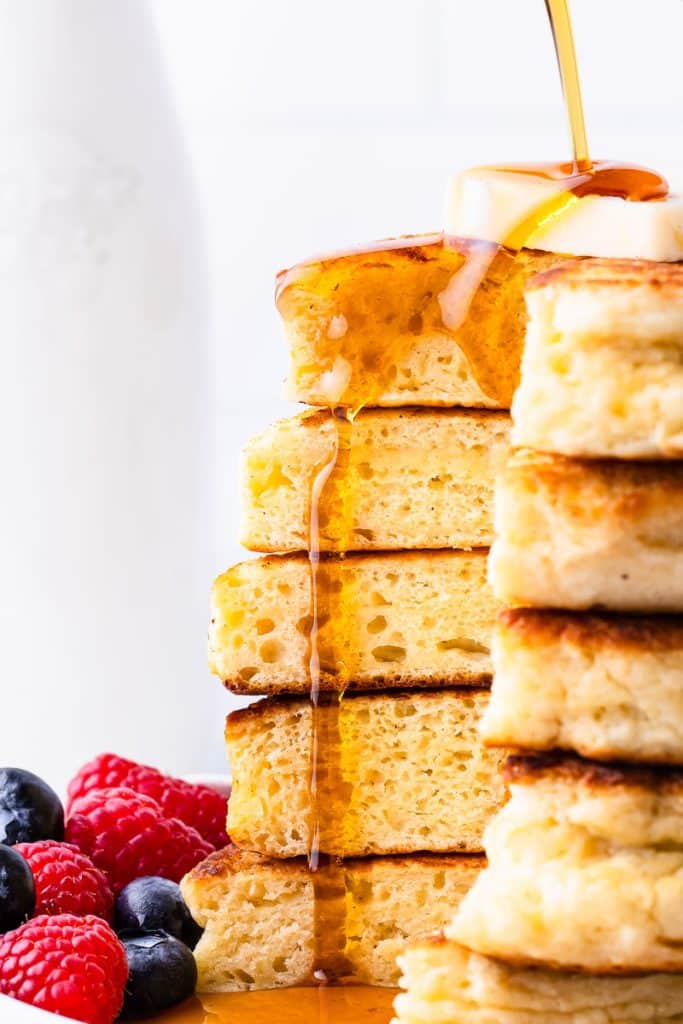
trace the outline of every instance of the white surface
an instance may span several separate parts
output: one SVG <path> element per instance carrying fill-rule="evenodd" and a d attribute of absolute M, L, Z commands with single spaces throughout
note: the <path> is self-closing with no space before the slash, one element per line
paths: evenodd
<path fill-rule="evenodd" d="M 5 1024 L 37 1024 L 60 1021 L 69 1021 L 73 1019 L 40 1010 L 28 1004 L 0 995 L 0 1023 Z"/>
<path fill-rule="evenodd" d="M 44 569 L 36 588 L 11 552 L 21 582 L 4 592 L 21 643 L 11 639 L 18 661 L 0 660 L 7 694 L 26 688 L 33 706 L 31 718 L 2 714 L 0 745 L 16 759 L 39 735 L 41 757 L 28 766 L 48 771 L 59 757 L 73 766 L 103 746 L 188 769 L 222 770 L 222 713 L 233 701 L 203 667 L 209 577 L 238 558 L 236 468 L 238 447 L 250 434 L 292 408 L 278 398 L 287 361 L 271 298 L 274 270 L 311 253 L 381 236 L 440 227 L 444 183 L 458 167 L 502 161 L 565 158 L 570 151 L 543 0 L 345 0 L 253 0 L 248 5 L 215 0 L 151 0 L 170 84 L 196 180 L 213 289 L 212 391 L 206 406 L 215 437 L 215 489 L 204 470 L 199 484 L 179 454 L 175 479 L 133 471 L 116 497 L 135 543 L 112 549 L 104 537 L 109 569 L 120 582 L 108 591 L 103 578 L 84 568 L 90 602 L 83 618 L 81 601 L 55 603 L 69 643 L 58 659 L 25 632 L 18 610 L 38 602 L 40 589 L 60 583 L 50 572 L 51 546 L 38 552 Z M 683 3 L 678 0 L 639 0 L 572 0 L 590 138 L 595 155 L 649 163 L 669 174 L 681 159 Z M 170 222 L 177 212 L 170 194 L 177 184 L 179 150 L 165 116 L 149 114 L 156 73 L 142 34 L 135 32 L 136 52 L 117 60 L 117 39 L 85 49 L 99 73 L 80 99 L 101 112 L 102 127 L 113 109 L 120 139 L 130 129 L 131 158 L 152 148 L 163 150 L 162 206 Z M 6 110 L 36 94 L 58 34 L 48 48 L 10 59 L 2 100 Z M 176 498 L 187 508 L 198 495 L 204 500 L 210 553 L 187 554 L 162 511 Z M 184 367 L 159 362 L 155 376 L 169 401 L 161 424 L 179 426 L 168 406 L 184 417 L 197 394 L 195 361 Z M 93 462 L 88 498 L 62 544 L 76 546 L 80 532 L 97 529 L 100 507 L 106 504 L 108 455 Z M 135 596 L 125 571 L 144 581 L 138 630 L 133 639 L 101 627 L 109 641 L 95 651 L 87 637 Z M 17 506 L 10 539 L 23 551 L 35 531 L 35 490 L 28 474 L 26 491 L 10 495 Z M 52 0 L 5 1 L 5 12 L 48 9 Z M 40 403 L 32 403 L 33 431 L 52 437 Z M 64 704 L 64 686 L 85 664 L 78 697 Z M 117 366 L 99 358 L 83 372 L 101 380 Z M 122 702 L 113 675 L 147 698 Z M 153 588 L 178 607 L 170 617 L 153 606 Z M 170 460 L 183 450 L 184 429 L 167 436 Z M 62 486 L 57 469 L 42 494 L 48 506 Z M 90 733 L 82 710 L 97 700 L 100 718 Z M 122 87 L 118 94 L 107 93 L 107 80 L 116 62 Z M 166 258 L 149 251 L 148 272 L 159 275 Z M 16 415 L 4 425 L 13 443 L 20 444 Z M 85 72 L 81 58 L 73 61 L 73 83 Z M 124 0 L 122 9 L 140 11 L 143 0 Z M 113 463 L 117 480 L 130 472 Z M 150 539 L 153 553 L 138 541 L 141 534 Z M 160 585 L 151 575 L 163 561 Z M 51 129 L 61 121 L 51 113 L 46 122 Z M 169 130 L 169 149 L 158 139 Z M 129 353 L 130 338 L 119 338 Z"/>

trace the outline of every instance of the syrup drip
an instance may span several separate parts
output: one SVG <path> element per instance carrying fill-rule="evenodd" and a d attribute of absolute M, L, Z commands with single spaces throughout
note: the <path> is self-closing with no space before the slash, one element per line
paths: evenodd
<path fill-rule="evenodd" d="M 311 290 L 316 290 L 346 325 L 341 338 L 328 337 L 328 350 L 321 352 L 322 339 L 316 339 L 316 355 L 333 366 L 340 357 L 349 369 L 348 382 L 331 411 L 337 438 L 332 456 L 317 470 L 311 483 L 309 546 L 311 593 L 311 618 L 309 667 L 312 722 L 310 867 L 315 895 L 314 978 L 323 982 L 347 980 L 350 969 L 346 956 L 346 895 L 342 857 L 352 838 L 346 816 L 351 794 L 344 772 L 343 701 L 348 678 L 340 651 L 354 633 L 354 609 L 344 589 L 344 558 L 351 545 L 352 501 L 347 471 L 353 443 L 353 420 L 360 409 L 377 403 L 423 327 L 451 335 L 466 358 L 471 372 L 484 394 L 507 406 L 516 382 L 501 375 L 500 346 L 513 344 L 515 325 L 508 314 L 525 283 L 525 255 L 538 228 L 586 195 L 616 196 L 629 201 L 658 201 L 668 194 L 667 182 L 653 171 L 632 165 L 593 161 L 589 158 L 575 53 L 566 0 L 546 0 L 554 35 L 573 142 L 574 162 L 499 168 L 558 182 L 557 192 L 511 233 L 504 244 L 431 236 L 393 241 L 354 251 L 346 258 L 342 281 L 335 256 L 301 265 L 279 275 L 275 300 L 285 316 L 290 303 L 309 303 Z M 333 537 L 333 556 L 321 556 L 320 531 L 324 521 L 326 539 Z M 382 286 L 382 271 L 391 268 L 397 296 L 390 296 Z M 552 254 L 535 254 L 551 266 L 562 257 Z M 346 306 L 343 284 L 353 281 Z M 404 269 L 418 261 L 419 276 Z M 362 266 L 363 271 L 354 282 L 354 268 Z M 368 282 L 369 292 L 362 293 L 363 282 Z M 360 991 L 342 988 L 321 991 Z M 395 299 L 397 307 L 384 308 Z"/>
<path fill-rule="evenodd" d="M 351 791 L 344 777 L 344 751 L 341 722 L 343 699 L 348 677 L 343 660 L 339 656 L 335 637 L 343 633 L 345 618 L 351 609 L 343 597 L 343 557 L 349 546 L 351 515 L 348 506 L 350 495 L 346 482 L 352 442 L 353 417 L 345 408 L 334 409 L 335 445 L 331 458 L 319 468 L 312 481 L 310 504 L 309 549 L 311 596 L 311 625 L 309 637 L 309 673 L 312 739 L 310 761 L 311 832 L 308 856 L 314 895 L 314 979 L 321 983 L 344 980 L 352 972 L 345 955 L 346 937 L 346 888 L 342 857 L 345 843 L 344 834 Z M 337 521 L 342 529 L 336 538 L 338 560 L 321 557 L 320 531 L 323 499 L 331 514 L 325 516 L 327 525 Z M 320 635 L 321 625 L 332 624 L 331 643 L 323 648 Z M 322 671 L 334 684 L 332 691 L 322 691 Z"/>

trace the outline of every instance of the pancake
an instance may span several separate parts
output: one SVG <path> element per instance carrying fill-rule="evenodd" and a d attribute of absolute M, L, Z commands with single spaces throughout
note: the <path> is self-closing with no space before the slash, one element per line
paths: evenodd
<path fill-rule="evenodd" d="M 339 708 L 320 705 L 317 723 L 322 750 L 331 764 L 331 781 L 321 785 L 318 796 L 325 809 L 324 832 L 318 837 L 322 852 L 342 856 L 421 852 L 481 852 L 483 828 L 504 799 L 504 787 L 499 775 L 502 753 L 485 750 L 477 737 L 478 724 L 489 693 L 468 689 L 387 694 L 357 695 L 344 698 Z M 310 850 L 312 832 L 311 777 L 312 713 L 310 701 L 273 698 L 228 715 L 225 737 L 234 780 L 228 815 L 228 832 L 237 846 L 275 857 L 303 856 Z"/>
<path fill-rule="evenodd" d="M 666 1021 L 676 1024 L 683 1022 L 683 976 L 660 974 L 597 977 L 537 968 L 522 968 L 476 954 L 442 936 L 436 936 L 410 946 L 399 959 L 403 974 L 401 985 L 406 990 L 395 999 L 396 1024 L 661 1024 Z"/>
<path fill-rule="evenodd" d="M 496 595 L 507 604 L 575 609 L 601 608 L 632 612 L 683 612 L 683 462 L 628 463 L 604 460 L 587 461 L 523 450 L 513 453 L 497 481 L 495 504 L 496 540 L 492 548 L 489 575 Z"/>
<path fill-rule="evenodd" d="M 526 297 L 529 314 L 520 385 L 513 402 L 513 444 L 569 455 L 631 459 L 683 456 L 683 264 L 627 260 L 592 259 L 569 261 L 534 278 L 527 287 Z"/>
<path fill-rule="evenodd" d="M 489 546 L 493 539 L 492 515 L 494 475 L 505 461 L 510 418 L 504 413 L 470 410 L 378 409 L 361 412 L 354 421 L 348 467 L 338 481 L 334 474 L 326 485 L 320 510 L 320 546 L 323 551 L 457 548 L 466 549 Z M 279 421 L 251 440 L 244 449 L 242 475 L 243 512 L 241 542 L 251 551 L 278 552 L 305 550 L 309 547 L 311 489 L 316 476 L 335 454 L 336 432 L 332 415 L 317 411 Z"/>
<path fill-rule="evenodd" d="M 224 992 L 314 984 L 314 898 L 312 877 L 303 858 L 283 862 L 268 859 L 230 847 L 213 854 L 190 872 L 181 883 L 183 894 L 194 918 L 205 930 L 195 950 L 199 992 Z M 345 897 L 340 913 L 346 917 L 347 942 L 337 967 L 345 967 L 347 977 L 369 985 L 396 986 L 399 975 L 396 957 L 406 943 L 444 925 L 481 868 L 484 858 L 464 855 L 420 856 L 349 860 L 339 869 Z"/>
<path fill-rule="evenodd" d="M 531 965 L 598 974 L 624 974 L 683 971 L 683 770 L 610 764 L 605 765 L 559 754 L 510 758 L 505 771 L 512 798 L 486 830 L 485 843 L 489 866 L 479 877 L 444 934 L 476 952 L 521 965 Z"/>
<path fill-rule="evenodd" d="M 285 397 L 315 406 L 454 406 L 508 408 L 517 384 L 526 317 L 522 288 L 533 273 L 558 264 L 557 255 L 524 250 L 516 256 L 497 245 L 452 238 L 446 246 L 440 234 L 385 240 L 367 248 L 310 260 L 278 275 L 276 303 L 283 320 L 290 353 L 290 368 Z"/>
<path fill-rule="evenodd" d="M 342 672 L 351 690 L 487 684 L 491 679 L 490 642 L 497 606 L 486 583 L 486 552 L 480 549 L 470 553 L 442 551 L 351 555 L 323 560 L 318 570 L 320 621 L 318 635 L 322 690 L 338 689 Z M 241 563 L 224 574 L 214 583 L 209 641 L 211 670 L 235 693 L 309 693 L 311 613 L 311 568 L 306 554 L 267 557 Z"/>
<path fill-rule="evenodd" d="M 498 620 L 493 641 L 494 682 L 490 702 L 482 721 L 482 736 L 488 744 L 542 751 L 557 748 L 575 751 L 587 758 L 683 765 L 683 621 L 680 617 L 583 614 L 526 609 L 503 611 Z"/>

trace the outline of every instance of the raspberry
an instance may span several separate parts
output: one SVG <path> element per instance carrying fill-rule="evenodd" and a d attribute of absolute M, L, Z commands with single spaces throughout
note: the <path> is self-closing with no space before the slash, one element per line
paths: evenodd
<path fill-rule="evenodd" d="M 17 844 L 15 848 L 28 862 L 34 877 L 36 892 L 36 903 L 35 916 L 69 913 L 78 916 L 94 915 L 111 922 L 113 914 L 113 895 L 105 874 L 94 865 L 91 860 L 74 845 L 47 840 L 33 843 Z"/>
<path fill-rule="evenodd" d="M 227 797 L 206 786 L 192 784 L 163 774 L 154 768 L 136 763 L 113 754 L 103 753 L 81 768 L 68 787 L 67 813 L 74 801 L 86 793 L 96 789 L 124 786 L 151 797 L 159 804 L 167 817 L 175 817 L 194 828 L 216 849 L 226 846 L 229 840 L 226 831 Z"/>
<path fill-rule="evenodd" d="M 157 802 L 124 786 L 91 791 L 73 802 L 67 823 L 66 838 L 92 859 L 93 863 L 105 873 L 115 894 L 136 877 L 157 875 L 177 882 L 198 862 L 212 852 L 212 848 L 197 831 L 178 819 L 166 817 Z"/>
<path fill-rule="evenodd" d="M 107 923 L 95 916 L 79 917 L 68 914 L 38 916 L 0 937 L 0 993 L 86 1024 L 112 1024 L 121 1009 L 128 972 L 124 947 Z"/>

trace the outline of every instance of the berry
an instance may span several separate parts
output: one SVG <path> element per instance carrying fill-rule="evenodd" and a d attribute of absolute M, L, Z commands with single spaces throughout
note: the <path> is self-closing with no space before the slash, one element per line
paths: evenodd
<path fill-rule="evenodd" d="M 113 895 L 105 874 L 93 865 L 91 860 L 74 845 L 47 840 L 29 844 L 19 844 L 15 847 L 27 860 L 35 880 L 36 894 L 36 914 L 53 915 L 67 913 L 79 916 L 93 915 L 111 922 L 113 907 Z"/>
<path fill-rule="evenodd" d="M 62 840 L 64 835 L 64 814 L 62 805 L 56 793 L 41 779 L 29 771 L 10 767 L 0 768 L 0 842 L 9 845 L 46 839 Z"/>
<path fill-rule="evenodd" d="M 177 818 L 194 828 L 216 849 L 226 846 L 229 840 L 226 831 L 227 797 L 206 786 L 192 784 L 163 774 L 158 770 L 112 754 L 104 753 L 85 765 L 72 780 L 68 788 L 67 812 L 75 800 L 91 790 L 124 786 L 150 797 L 160 805 L 166 817 Z"/>
<path fill-rule="evenodd" d="M 33 914 L 36 903 L 36 893 L 34 881 L 30 866 L 17 848 L 0 845 L 0 933 L 16 928 Z"/>
<path fill-rule="evenodd" d="M 196 924 L 182 896 L 180 888 L 177 883 L 165 878 L 157 877 L 141 877 L 128 884 L 119 894 L 116 900 L 114 913 L 116 930 L 120 933 L 124 931 L 145 933 L 163 931 L 178 939 L 193 950 L 203 930 Z"/>
<path fill-rule="evenodd" d="M 38 916 L 0 938 L 0 993 L 66 1017 L 89 1024 L 112 1024 L 122 1005 L 127 973 L 127 964 L 124 948 L 112 929 L 99 918 L 63 914 L 55 916 Z"/>
<path fill-rule="evenodd" d="M 212 852 L 212 848 L 196 831 L 177 819 L 166 818 L 155 800 L 124 787 L 91 791 L 73 802 L 66 830 L 67 841 L 73 843 L 105 873 L 115 895 L 131 881 L 142 876 L 157 875 L 177 881 L 202 859 Z"/>
<path fill-rule="evenodd" d="M 128 974 L 122 1016 L 148 1016 L 162 1011 L 189 997 L 194 991 L 197 979 L 197 970 L 193 954 L 181 941 L 161 931 L 147 934 L 124 936 L 122 940 L 128 961 Z"/>

